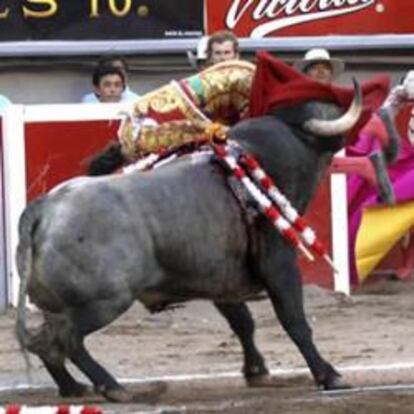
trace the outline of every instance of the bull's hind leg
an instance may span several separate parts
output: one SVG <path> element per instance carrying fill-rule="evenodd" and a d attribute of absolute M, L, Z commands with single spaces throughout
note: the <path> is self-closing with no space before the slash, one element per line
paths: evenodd
<path fill-rule="evenodd" d="M 87 395 L 88 391 L 88 387 L 87 386 L 76 381 L 72 376 L 67 370 L 64 364 L 56 364 L 41 358 L 47 370 L 52 377 L 55 382 L 58 386 L 60 396 L 65 397 L 81 397 Z"/>
<path fill-rule="evenodd" d="M 110 401 L 123 402 L 132 401 L 133 397 L 120 385 L 114 377 L 93 358 L 84 346 L 84 338 L 89 334 L 107 325 L 128 309 L 132 302 L 131 298 L 126 295 L 119 295 L 118 297 L 114 296 L 109 300 L 92 302 L 87 305 L 72 310 L 71 318 L 74 328 L 68 353 L 70 359 L 91 381 L 94 385 L 96 391 L 104 396 Z"/>
<path fill-rule="evenodd" d="M 68 357 L 92 382 L 96 391 L 105 396 L 108 400 L 122 402 L 132 401 L 132 397 L 127 392 L 106 370 L 93 359 L 86 349 L 83 342 L 86 335 L 106 325 L 129 307 L 130 303 L 119 299 L 118 307 L 113 299 L 111 306 L 101 301 L 99 305 L 91 304 L 86 307 L 79 307 L 64 314 L 45 314 L 45 321 L 40 331 L 32 338 L 31 343 L 27 345 L 28 349 L 38 355 L 42 360 L 50 374 L 58 386 L 60 395 L 67 397 L 84 396 L 88 390 L 86 386 L 77 382 L 66 369 L 65 361 Z"/>
<path fill-rule="evenodd" d="M 254 322 L 248 307 L 243 303 L 214 303 L 216 307 L 229 324 L 234 333 L 237 335 L 242 347 L 244 355 L 243 373 L 249 386 L 261 386 L 268 385 L 269 373 L 263 357 L 257 348 L 254 339 Z"/>
<path fill-rule="evenodd" d="M 308 324 L 305 317 L 303 302 L 303 294 L 300 274 L 295 262 L 294 252 L 282 248 L 282 254 L 274 253 L 273 257 L 261 263 L 261 275 L 277 315 L 282 325 L 290 337 L 297 346 L 305 359 L 310 369 L 317 384 L 325 389 L 335 389 L 348 387 L 341 380 L 340 374 L 326 361 L 322 358 L 313 341 L 311 329 Z"/>
<path fill-rule="evenodd" d="M 65 340 L 68 332 L 65 315 L 44 313 L 44 322 L 30 338 L 26 344 L 27 349 L 35 354 L 41 359 L 49 373 L 52 377 L 59 389 L 59 394 L 64 397 L 78 397 L 86 395 L 89 387 L 76 381 L 65 367 L 66 349 L 67 348 Z"/>
<path fill-rule="evenodd" d="M 115 378 L 108 373 L 98 362 L 94 360 L 85 347 L 82 339 L 80 339 L 77 344 L 72 349 L 69 356 L 71 360 L 93 383 L 96 391 L 104 396 L 110 401 L 123 402 L 127 402 L 132 401 L 132 396 L 117 382 Z"/>

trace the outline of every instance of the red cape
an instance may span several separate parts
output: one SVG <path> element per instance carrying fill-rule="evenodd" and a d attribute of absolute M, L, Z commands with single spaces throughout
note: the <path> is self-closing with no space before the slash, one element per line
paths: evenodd
<path fill-rule="evenodd" d="M 271 108 L 281 105 L 290 105 L 312 100 L 320 100 L 335 103 L 345 111 L 352 101 L 354 93 L 353 88 L 339 86 L 331 84 L 324 84 L 311 79 L 285 63 L 266 52 L 260 50 L 257 54 L 257 68 L 254 76 L 249 106 L 249 116 L 254 117 L 267 114 Z M 360 119 L 347 136 L 348 146 L 356 139 L 359 131 L 371 117 L 372 112 L 376 111 L 388 95 L 390 84 L 390 79 L 388 75 L 379 75 L 371 80 L 362 83 L 363 103 L 363 111 Z"/>

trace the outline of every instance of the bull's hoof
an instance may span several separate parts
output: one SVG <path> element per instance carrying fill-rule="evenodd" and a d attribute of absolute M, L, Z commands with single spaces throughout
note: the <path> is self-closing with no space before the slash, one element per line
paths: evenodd
<path fill-rule="evenodd" d="M 133 402 L 133 396 L 123 388 L 121 387 L 119 388 L 107 389 L 101 392 L 101 393 L 108 401 L 122 403 L 126 403 Z"/>
<path fill-rule="evenodd" d="M 156 381 L 149 383 L 145 384 L 141 384 L 134 392 L 133 396 L 134 402 L 141 403 L 148 403 L 146 404 L 156 403 L 159 399 L 159 397 L 167 391 L 167 383 L 163 381 Z"/>
<path fill-rule="evenodd" d="M 87 396 L 91 394 L 91 389 L 87 386 L 81 383 L 75 383 L 75 384 L 70 387 L 71 388 L 60 389 L 59 392 L 60 396 L 66 398 L 79 397 L 83 397 Z"/>
<path fill-rule="evenodd" d="M 266 374 L 250 376 L 245 378 L 247 386 L 249 387 L 256 388 L 272 388 L 276 387 L 280 385 L 280 381 L 276 378 L 266 373 Z"/>
<path fill-rule="evenodd" d="M 335 376 L 331 378 L 327 381 L 325 383 L 321 384 L 322 389 L 327 390 L 337 390 L 348 389 L 352 388 L 352 386 L 344 381 L 341 376 L 339 376 L 335 375 Z"/>

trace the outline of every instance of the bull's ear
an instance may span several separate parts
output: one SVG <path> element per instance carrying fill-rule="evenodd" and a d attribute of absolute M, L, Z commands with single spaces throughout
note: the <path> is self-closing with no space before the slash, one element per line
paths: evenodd
<path fill-rule="evenodd" d="M 353 77 L 354 91 L 354 97 L 352 102 L 346 113 L 334 120 L 324 120 L 313 118 L 306 121 L 302 124 L 302 128 L 306 131 L 318 136 L 324 136 L 328 137 L 343 134 L 352 129 L 359 119 L 362 112 L 362 91 L 360 86 L 356 79 Z"/>

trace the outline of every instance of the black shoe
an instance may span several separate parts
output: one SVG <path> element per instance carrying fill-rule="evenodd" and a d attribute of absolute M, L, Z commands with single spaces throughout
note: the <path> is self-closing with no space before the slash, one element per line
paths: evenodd
<path fill-rule="evenodd" d="M 385 204 L 392 205 L 396 204 L 395 196 L 392 183 L 389 176 L 387 171 L 385 158 L 383 152 L 376 152 L 368 156 L 374 168 L 378 182 L 378 198 L 380 202 Z"/>

